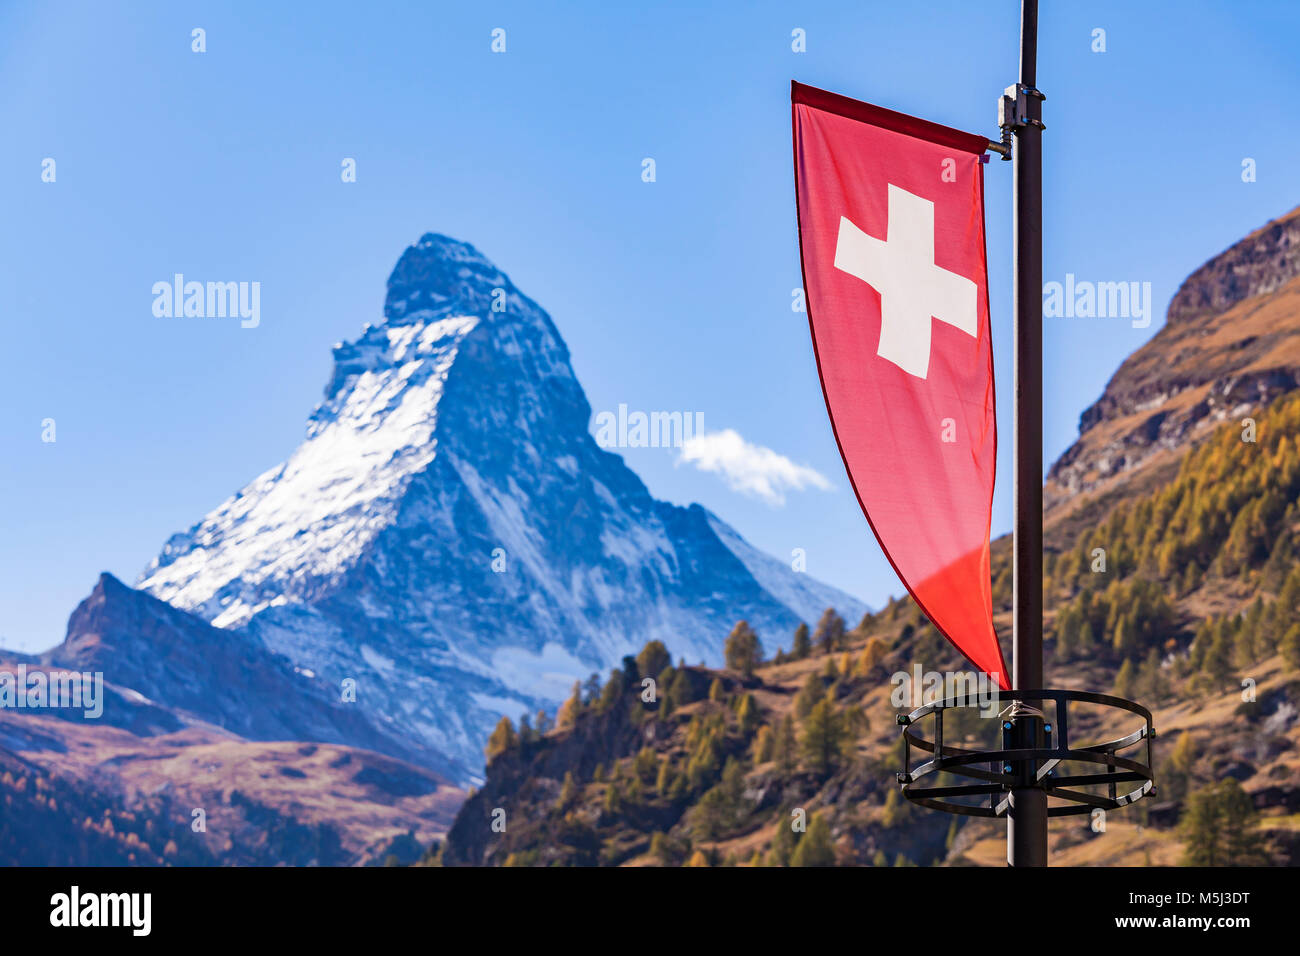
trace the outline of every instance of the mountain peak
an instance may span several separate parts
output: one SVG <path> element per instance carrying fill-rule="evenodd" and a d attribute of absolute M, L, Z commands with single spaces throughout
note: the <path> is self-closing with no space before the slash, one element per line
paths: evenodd
<path fill-rule="evenodd" d="M 470 244 L 430 232 L 404 251 L 389 281 L 385 320 L 335 350 L 335 372 L 300 447 L 182 534 L 173 537 L 141 578 L 140 588 L 219 627 L 237 629 L 328 683 L 355 682 L 359 707 L 374 726 L 456 763 L 460 781 L 471 782 L 481 767 L 482 743 L 502 714 L 514 717 L 563 700 L 574 680 L 608 669 L 652 640 L 662 640 L 675 657 L 720 662 L 723 641 L 738 619 L 747 619 L 774 646 L 830 604 L 852 618 L 866 608 L 756 549 L 708 511 L 657 501 L 619 455 L 600 449 L 589 430 L 591 412 L 561 336 L 544 309 L 518 291 L 502 271 Z"/>
<path fill-rule="evenodd" d="M 1049 470 L 1045 493 L 1049 510 L 1083 492 L 1109 485 L 1120 474 L 1153 462 L 1163 465 L 1147 473 L 1153 483 L 1167 478 L 1185 450 L 1220 421 L 1248 416 L 1282 393 L 1300 387 L 1300 207 L 1258 228 L 1190 273 L 1171 302 L 1164 327 L 1120 366 L 1097 401 L 1082 413 L 1079 438 Z"/>
<path fill-rule="evenodd" d="M 428 232 L 404 251 L 388 280 L 384 314 L 388 324 L 403 324 L 412 320 L 412 316 L 431 312 L 439 316 L 458 311 L 470 314 L 481 314 L 491 309 L 494 292 L 500 288 L 507 297 L 517 293 L 507 275 L 473 245 L 438 233 Z"/>
<path fill-rule="evenodd" d="M 1184 323 L 1201 315 L 1222 313 L 1238 302 L 1275 291 L 1300 274 L 1300 206 L 1262 226 L 1209 260 L 1184 280 L 1171 302 L 1167 316 L 1168 324 Z"/>

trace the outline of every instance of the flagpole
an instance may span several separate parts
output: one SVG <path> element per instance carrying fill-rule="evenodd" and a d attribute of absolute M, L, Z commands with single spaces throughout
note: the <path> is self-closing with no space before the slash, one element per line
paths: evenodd
<path fill-rule="evenodd" d="M 1022 0 L 1018 99 L 1024 112 L 1017 126 L 1013 156 L 1014 346 L 1014 600 L 1012 686 L 1018 690 L 1043 688 L 1042 477 L 1042 263 L 1041 94 L 1036 90 L 1037 0 Z M 1045 791 L 1034 786 L 1012 787 L 1007 834 L 1009 866 L 1047 866 L 1047 800 Z M 1023 749 L 1042 745 L 1043 719 L 1031 710 L 1015 719 L 1015 746 Z M 1036 772 L 1035 762 L 1027 762 L 1019 769 L 1023 781 L 1028 784 Z M 1027 701 L 1030 707 L 1041 707 L 1041 701 Z"/>

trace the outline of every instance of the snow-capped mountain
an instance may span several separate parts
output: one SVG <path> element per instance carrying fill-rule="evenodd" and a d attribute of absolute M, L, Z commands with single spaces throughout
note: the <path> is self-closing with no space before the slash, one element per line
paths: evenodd
<path fill-rule="evenodd" d="M 747 618 L 771 650 L 830 605 L 854 622 L 863 604 L 754 549 L 721 520 L 698 505 L 684 508 L 656 500 L 619 456 L 600 449 L 588 430 L 592 411 L 570 365 L 568 350 L 549 316 L 471 245 L 431 233 L 405 251 L 389 280 L 383 320 L 334 350 L 335 368 L 323 401 L 309 419 L 306 438 L 285 463 L 261 475 L 185 533 L 174 535 L 140 579 L 139 587 L 222 628 L 237 628 L 328 683 L 356 680 L 357 707 L 398 740 L 446 755 L 470 782 L 481 768 L 483 742 L 497 719 L 555 704 L 578 678 L 608 669 L 655 637 L 687 660 L 718 663 L 725 637 L 737 619 Z"/>

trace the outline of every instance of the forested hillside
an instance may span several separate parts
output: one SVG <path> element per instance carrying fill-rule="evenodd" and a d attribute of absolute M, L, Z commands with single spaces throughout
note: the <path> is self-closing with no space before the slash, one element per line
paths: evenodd
<path fill-rule="evenodd" d="M 1002 863 L 1001 822 L 960 819 L 911 806 L 898 795 L 893 773 L 902 766 L 890 676 L 919 662 L 927 672 L 963 669 L 960 660 L 909 600 L 899 600 L 850 627 L 833 611 L 792 635 L 755 634 L 742 621 L 728 640 L 728 669 L 715 671 L 672 663 L 654 643 L 606 678 L 577 687 L 554 726 L 503 721 L 490 741 L 488 781 L 464 806 L 446 841 L 426 861 L 448 865 L 874 865 Z M 1292 394 L 1241 420 L 1226 423 L 1187 455 L 1171 481 L 1131 500 L 1121 499 L 1092 525 L 1065 536 L 1066 521 L 1050 529 L 1045 565 L 1051 683 L 1133 696 L 1154 710 L 1159 737 L 1157 796 L 1112 815 L 1101 832 L 1084 817 L 1052 822 L 1053 857 L 1059 864 L 1300 863 L 1300 727 L 1300 541 L 1300 395 Z M 993 554 L 999 633 L 1009 633 L 1010 553 L 1003 540 Z M 957 730 L 975 740 L 982 720 L 971 710 Z"/>

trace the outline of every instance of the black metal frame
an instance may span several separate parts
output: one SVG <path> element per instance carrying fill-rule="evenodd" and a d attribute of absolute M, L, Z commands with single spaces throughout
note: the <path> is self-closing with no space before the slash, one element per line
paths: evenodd
<path fill-rule="evenodd" d="M 1073 690 L 1031 690 L 999 691 L 993 703 L 1031 701 L 1036 707 L 1054 703 L 1054 719 L 1032 717 L 1042 732 L 1036 747 L 977 752 L 943 743 L 943 714 L 949 709 L 989 705 L 970 697 L 960 696 L 933 702 L 897 719 L 904 728 L 904 771 L 897 775 L 903 795 L 913 803 L 950 813 L 983 817 L 1006 817 L 1013 787 L 1039 789 L 1068 803 L 1047 806 L 1048 817 L 1091 813 L 1094 809 L 1113 810 L 1133 803 L 1154 791 L 1152 744 L 1155 734 L 1150 711 L 1136 703 L 1113 696 Z M 1124 737 L 1074 750 L 1069 747 L 1069 702 L 1094 704 L 1126 710 L 1143 718 L 1142 726 Z M 915 787 L 917 780 L 941 771 L 983 782 L 944 787 Z M 1065 760 L 1105 765 L 1105 772 L 1056 776 L 1056 767 Z M 913 730 L 916 723 L 928 716 L 934 716 L 934 734 L 930 740 Z M 952 797 L 990 795 L 989 807 L 954 803 Z M 1146 741 L 1145 762 L 1118 754 Z M 913 747 L 936 756 L 913 769 L 910 762 Z M 1009 743 L 1014 723 L 1026 715 L 1002 718 L 1004 746 Z M 1103 796 L 1071 788 L 1106 784 L 1108 793 Z M 1118 784 L 1137 783 L 1130 791 L 1118 793 Z M 989 764 L 986 771 L 975 764 Z"/>

